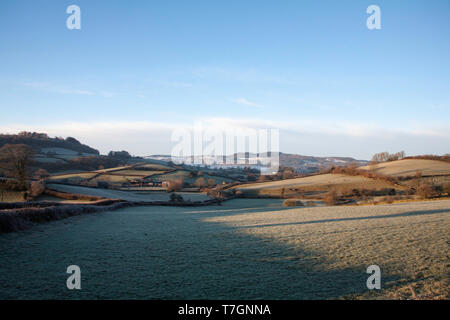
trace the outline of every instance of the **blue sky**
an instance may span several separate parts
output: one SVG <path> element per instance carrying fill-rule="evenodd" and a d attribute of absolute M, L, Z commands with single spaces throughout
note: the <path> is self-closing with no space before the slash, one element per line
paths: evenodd
<path fill-rule="evenodd" d="M 280 151 L 310 155 L 352 156 L 366 159 L 376 152 L 405 150 L 407 154 L 450 153 L 450 5 L 449 1 L 219 1 L 35 1 L 5 0 L 0 2 L 0 132 L 31 130 L 62 136 L 72 135 L 104 152 L 124 148 L 137 155 L 171 153 L 170 132 L 177 127 L 188 127 L 199 121 L 215 126 L 271 127 L 280 128 Z M 81 30 L 68 30 L 66 7 L 76 3 L 81 9 Z M 366 8 L 373 3 L 381 8 L 381 30 L 368 30 Z"/>

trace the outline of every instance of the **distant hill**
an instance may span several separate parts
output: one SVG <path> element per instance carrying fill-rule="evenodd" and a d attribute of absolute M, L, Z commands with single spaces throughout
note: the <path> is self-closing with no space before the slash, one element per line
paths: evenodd
<path fill-rule="evenodd" d="M 92 170 L 97 169 L 101 166 L 106 168 L 119 165 L 122 161 L 105 156 L 100 156 L 99 151 L 87 145 L 81 143 L 76 139 L 72 137 L 62 138 L 58 137 L 52 138 L 45 133 L 27 132 L 22 132 L 18 134 L 0 134 L 0 148 L 6 144 L 24 144 L 30 146 L 35 152 L 33 159 L 30 165 L 33 171 L 39 168 L 45 169 L 50 172 L 72 170 Z M 0 175 L 5 173 L 0 172 Z"/>
<path fill-rule="evenodd" d="M 51 153 L 62 154 L 71 154 L 82 155 L 86 154 L 93 155 L 99 155 L 99 151 L 86 145 L 80 143 L 79 141 L 72 137 L 62 138 L 57 137 L 53 138 L 44 133 L 28 132 L 22 132 L 18 134 L 0 134 L 0 148 L 6 144 L 24 144 L 33 148 L 36 153 L 45 154 Z"/>
<path fill-rule="evenodd" d="M 18 134 L 0 134 L 0 148 L 6 144 L 24 144 L 33 148 L 35 152 L 35 157 L 36 167 L 42 167 L 52 171 L 60 169 L 68 170 L 71 166 L 97 169 L 97 166 L 112 167 L 121 163 L 126 163 L 132 160 L 127 159 L 121 159 L 124 161 L 111 161 L 110 157 L 100 156 L 99 151 L 87 145 L 83 144 L 73 137 L 62 138 L 58 137 L 51 138 L 46 133 L 26 132 L 22 132 Z M 326 168 L 333 166 L 346 166 L 350 164 L 355 164 L 358 166 L 364 166 L 368 164 L 368 161 L 362 160 L 358 160 L 348 157 L 317 157 L 283 153 L 279 153 L 280 167 L 294 167 L 298 173 L 314 173 Z M 245 165 L 245 159 L 255 159 L 256 154 L 251 154 L 239 153 L 225 157 L 227 165 L 214 164 L 214 158 L 204 156 L 203 160 L 208 163 L 213 164 L 211 167 L 225 168 L 233 166 L 234 160 L 240 160 L 240 167 L 248 166 L 258 168 L 258 165 Z M 170 155 L 153 155 L 146 158 L 156 163 L 161 163 L 172 160 Z M 176 160 L 180 162 L 188 163 L 191 157 L 184 157 Z M 201 157 L 195 157 L 195 163 L 202 163 Z M 85 158 L 82 165 L 77 159 Z"/>
<path fill-rule="evenodd" d="M 369 162 L 365 160 L 359 160 L 349 157 L 322 157 L 306 156 L 294 154 L 280 153 L 279 154 L 280 167 L 293 167 L 300 173 L 314 173 L 320 171 L 321 169 L 328 168 L 332 166 L 346 166 L 350 164 L 355 164 L 358 166 L 363 166 L 368 164 Z M 243 153 L 240 153 L 225 157 L 227 165 L 212 165 L 215 166 L 222 167 L 233 166 L 233 160 L 236 159 L 242 160 L 246 158 L 250 159 L 257 156 L 254 154 L 248 154 L 247 156 Z M 171 161 L 171 155 L 152 155 L 145 158 L 154 160 Z M 189 163 L 190 157 L 183 157 L 176 159 L 176 161 Z M 214 158 L 208 157 L 203 157 L 204 162 L 214 163 Z M 195 156 L 195 163 L 201 163 L 202 160 L 200 156 Z M 244 164 L 239 166 L 246 166 Z M 220 157 L 214 157 L 219 159 Z M 257 165 L 253 166 L 257 168 Z"/>
<path fill-rule="evenodd" d="M 367 165 L 369 162 L 365 160 L 359 160 L 349 157 L 323 157 L 305 156 L 301 155 L 293 154 L 280 153 L 280 166 L 291 167 L 296 168 L 297 171 L 303 173 L 313 173 L 332 166 L 346 166 L 350 164 L 355 164 L 359 166 Z"/>

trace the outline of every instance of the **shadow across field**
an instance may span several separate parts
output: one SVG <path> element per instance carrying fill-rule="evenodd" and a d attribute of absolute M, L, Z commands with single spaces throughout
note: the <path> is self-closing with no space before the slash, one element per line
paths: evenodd
<path fill-rule="evenodd" d="M 255 228 L 274 227 L 280 226 L 299 225 L 322 223 L 338 222 L 353 221 L 363 220 L 380 219 L 394 218 L 415 216 L 420 215 L 429 215 L 450 212 L 450 209 L 440 209 L 438 210 L 425 210 L 405 212 L 396 214 L 377 215 L 360 217 L 355 217 L 332 219 L 328 219 L 305 221 L 288 223 L 270 224 L 256 225 L 244 226 L 236 227 L 239 229 Z"/>
<path fill-rule="evenodd" d="M 367 265 L 337 269 L 327 268 L 334 263 L 329 257 L 324 256 L 319 252 L 293 247 L 261 237 L 240 232 L 244 228 L 252 228 L 261 226 L 250 226 L 246 227 L 232 226 L 214 222 L 204 222 L 209 218 L 242 215 L 240 214 L 250 215 L 269 211 L 275 215 L 279 212 L 292 209 L 279 206 L 275 207 L 242 208 L 233 210 L 229 209 L 223 209 L 199 211 L 186 211 L 185 214 L 194 215 L 199 223 L 207 224 L 203 227 L 217 234 L 208 241 L 210 248 L 217 248 L 223 257 L 215 262 L 214 267 L 218 270 L 224 270 L 220 294 L 211 292 L 206 298 L 219 299 L 330 299 L 367 292 L 366 281 L 368 276 L 366 272 Z M 396 281 L 398 277 L 390 275 L 384 275 L 383 282 Z M 229 264 L 234 266 L 228 269 Z"/>
<path fill-rule="evenodd" d="M 316 251 L 306 250 L 300 246 L 291 246 L 265 238 L 245 233 L 236 227 L 214 222 L 204 222 L 207 218 L 272 211 L 276 214 L 289 209 L 278 206 L 252 206 L 244 201 L 237 204 L 233 202 L 219 206 L 204 207 L 195 211 L 180 207 L 139 207 L 127 208 L 108 213 L 74 217 L 37 226 L 31 230 L 12 234 L 0 235 L 0 261 L 8 261 L 0 265 L 0 299 L 238 299 L 328 299 L 367 292 L 366 283 L 366 265 L 355 265 L 343 268 L 332 268 L 330 258 Z M 68 290 L 65 286 L 67 276 L 66 267 L 73 264 L 79 265 L 82 271 L 82 290 Z M 396 280 L 384 274 L 383 281 Z"/>

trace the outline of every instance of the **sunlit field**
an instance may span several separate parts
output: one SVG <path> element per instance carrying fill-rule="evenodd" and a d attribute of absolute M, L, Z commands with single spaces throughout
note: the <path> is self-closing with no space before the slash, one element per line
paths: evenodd
<path fill-rule="evenodd" d="M 281 206 L 281 200 L 262 200 L 240 199 L 224 202 L 222 206 L 194 207 L 137 207 L 73 217 L 36 226 L 26 231 L 0 235 L 0 298 L 51 299 L 116 298 L 159 299 L 284 299 L 383 298 L 449 298 L 448 288 L 450 200 L 374 206 L 355 206 L 288 208 Z M 82 289 L 70 291 L 66 287 L 66 267 L 72 264 L 80 265 L 82 278 Z M 373 264 L 381 266 L 382 290 L 368 290 L 366 268 Z"/>

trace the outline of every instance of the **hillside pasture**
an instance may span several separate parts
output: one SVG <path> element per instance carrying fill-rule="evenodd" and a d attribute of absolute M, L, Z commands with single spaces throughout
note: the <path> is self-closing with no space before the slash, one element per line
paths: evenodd
<path fill-rule="evenodd" d="M 137 193 L 142 192 L 154 192 L 152 191 L 166 192 L 168 188 L 164 187 L 153 187 L 147 186 L 145 187 L 126 187 L 120 188 L 120 190 L 127 191 L 132 191 Z"/>
<path fill-rule="evenodd" d="M 96 156 L 96 154 L 89 153 L 83 152 L 78 152 L 70 149 L 54 147 L 49 147 L 51 148 L 41 148 L 41 152 L 44 153 L 48 154 L 48 153 L 57 155 L 66 156 L 78 157 L 79 156 Z"/>
<path fill-rule="evenodd" d="M 111 168 L 105 169 L 96 170 L 95 172 L 100 173 L 109 172 L 113 172 L 120 171 L 126 169 L 132 168 L 132 166 L 128 165 L 127 166 L 123 166 Z"/>
<path fill-rule="evenodd" d="M 68 149 L 62 148 L 53 147 L 55 148 L 42 148 L 41 151 L 43 153 L 47 153 L 63 155 L 72 155 L 72 156 L 80 154 L 76 151 Z"/>
<path fill-rule="evenodd" d="M 149 186 L 148 182 L 152 181 L 161 182 L 183 180 L 185 187 L 193 187 L 200 178 L 204 179 L 204 186 L 222 184 L 223 182 L 227 183 L 235 181 L 234 179 L 214 175 L 214 170 L 209 171 L 211 174 L 205 173 L 198 175 L 196 171 L 176 169 L 167 165 L 160 163 L 137 163 L 137 164 L 97 170 L 88 172 L 75 172 L 71 173 L 54 175 L 49 178 L 48 181 L 64 180 L 68 183 L 86 186 L 96 186 L 100 182 L 104 182 L 108 183 L 110 188 L 120 188 L 125 186 L 122 184 L 140 185 L 141 180 L 144 184 L 140 187 Z"/>
<path fill-rule="evenodd" d="M 145 170 L 149 170 L 164 171 L 172 170 L 175 168 L 166 165 L 154 163 L 149 163 L 151 164 L 146 164 L 138 165 L 137 168 L 145 168 Z"/>
<path fill-rule="evenodd" d="M 65 160 L 71 160 L 79 157 L 88 156 L 95 156 L 97 155 L 83 152 L 79 152 L 72 150 L 63 148 L 59 148 L 55 147 L 53 148 L 42 148 L 40 151 L 44 158 L 52 159 Z"/>
<path fill-rule="evenodd" d="M 52 175 L 49 179 L 50 180 L 72 179 L 81 179 L 79 180 L 86 179 L 90 179 L 96 175 L 98 173 L 92 172 L 84 172 L 80 173 L 73 173 L 56 175 Z"/>
<path fill-rule="evenodd" d="M 51 202 L 61 203 L 66 204 L 94 204 L 99 201 L 97 200 L 92 200 L 92 201 L 81 199 L 66 199 L 54 196 L 48 195 L 43 194 L 35 198 L 34 201 Z"/>
<path fill-rule="evenodd" d="M 69 193 L 76 194 L 93 196 L 106 198 L 111 199 L 119 199 L 129 201 L 145 202 L 148 201 L 168 201 L 170 198 L 170 193 L 164 192 L 157 192 L 139 193 L 128 191 L 105 189 L 84 187 L 80 186 L 74 186 L 54 184 L 50 184 L 46 187 L 56 191 Z M 197 201 L 204 201 L 210 199 L 210 197 L 203 193 L 190 193 L 176 192 L 180 195 L 186 200 Z"/>
<path fill-rule="evenodd" d="M 4 190 L 0 190 L 0 202 L 20 202 L 24 201 L 24 192 L 22 191 L 16 191 Z"/>
<path fill-rule="evenodd" d="M 51 157 L 54 157 L 52 158 L 66 160 L 71 160 L 75 158 L 80 157 L 79 155 L 69 155 L 61 154 L 63 155 L 58 154 Z"/>
<path fill-rule="evenodd" d="M 197 176 L 191 177 L 191 171 L 185 170 L 179 170 L 171 172 L 160 174 L 156 174 L 151 177 L 153 180 L 160 181 L 173 181 L 182 178 L 185 183 L 194 184 L 197 180 L 197 179 L 201 178 L 205 179 L 206 184 L 209 179 L 213 179 L 215 184 L 220 184 L 223 182 L 229 183 L 234 181 L 234 180 L 227 178 L 222 177 L 208 174 L 204 174 Z"/>
<path fill-rule="evenodd" d="M 352 176 L 341 174 L 323 174 L 306 177 L 267 182 L 239 185 L 233 188 L 242 192 L 244 196 L 271 197 L 278 197 L 284 192 L 285 196 L 290 196 L 299 193 L 322 194 L 327 192 L 332 189 L 340 193 L 350 192 L 354 189 L 361 189 L 380 190 L 388 188 L 393 188 L 402 189 L 384 180 L 373 179 L 361 176 Z"/>
<path fill-rule="evenodd" d="M 401 184 L 410 187 L 415 188 L 421 185 L 428 184 L 426 185 L 437 186 L 442 186 L 446 183 L 450 183 L 450 175 L 445 175 L 447 176 L 426 176 L 419 179 L 410 179 L 402 181 L 401 180 Z"/>
<path fill-rule="evenodd" d="M 379 174 L 398 177 L 401 176 L 414 176 L 418 171 L 424 176 L 450 175 L 450 163 L 442 161 L 437 160 L 415 159 L 404 159 L 400 160 L 380 163 L 378 164 L 360 167 L 360 169 L 367 170 L 373 170 Z"/>
<path fill-rule="evenodd" d="M 33 159 L 34 161 L 42 163 L 65 163 L 67 162 L 63 159 L 61 159 L 53 157 L 42 155 L 36 155 Z"/>
<path fill-rule="evenodd" d="M 132 176 L 121 175 L 105 174 L 101 174 L 90 180 L 89 181 L 89 182 L 94 183 L 96 183 L 100 181 L 111 183 L 117 183 L 119 184 L 126 183 L 132 180 L 139 179 L 140 179 L 140 177 Z"/>
<path fill-rule="evenodd" d="M 116 171 L 112 173 L 109 174 L 113 175 L 132 176 L 138 176 L 143 177 L 150 176 L 158 174 L 162 174 L 166 172 L 165 171 L 145 170 L 140 170 L 126 169 L 128 170 L 124 170 Z"/>
<path fill-rule="evenodd" d="M 148 170 L 134 170 L 132 166 L 122 166 L 113 168 L 97 170 L 89 172 L 74 172 L 72 173 L 52 175 L 49 179 L 49 181 L 66 179 L 71 180 L 79 180 L 95 184 L 96 182 L 100 181 L 104 181 L 110 183 L 117 183 L 119 184 L 126 183 L 133 180 L 140 179 L 146 177 L 165 173 L 165 171 L 156 170 L 152 170 L 152 165 L 148 167 Z M 162 166 L 156 165 L 157 168 Z"/>

